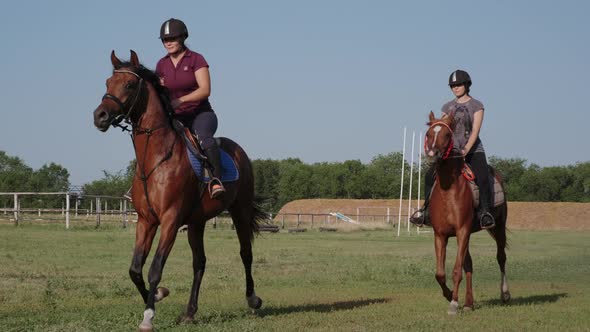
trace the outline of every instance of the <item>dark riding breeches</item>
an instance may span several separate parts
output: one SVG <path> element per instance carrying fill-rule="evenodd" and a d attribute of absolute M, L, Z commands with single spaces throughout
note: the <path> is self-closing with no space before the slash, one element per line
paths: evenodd
<path fill-rule="evenodd" d="M 469 164 L 475 176 L 475 182 L 479 188 L 480 196 L 480 209 L 491 209 L 493 206 L 492 198 L 492 194 L 489 176 L 489 170 L 485 152 L 474 152 L 476 153 L 468 154 L 465 158 L 466 162 Z"/>
<path fill-rule="evenodd" d="M 218 126 L 218 122 L 217 117 L 215 113 L 210 111 L 211 112 L 204 112 L 200 113 L 193 119 L 191 127 L 192 131 L 198 136 L 199 143 L 203 150 L 207 150 L 215 145 L 214 136 Z"/>

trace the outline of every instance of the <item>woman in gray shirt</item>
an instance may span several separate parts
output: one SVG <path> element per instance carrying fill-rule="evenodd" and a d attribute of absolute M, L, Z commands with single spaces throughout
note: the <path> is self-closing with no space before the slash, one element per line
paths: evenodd
<path fill-rule="evenodd" d="M 470 165 L 476 177 L 476 182 L 480 190 L 480 198 L 479 217 L 482 229 L 487 229 L 495 226 L 495 221 L 490 212 L 492 204 L 492 195 L 487 161 L 483 145 L 479 137 L 484 115 L 484 107 L 481 102 L 470 96 L 471 79 L 468 73 L 462 70 L 456 70 L 449 76 L 449 85 L 456 98 L 444 104 L 441 111 L 444 115 L 453 114 L 456 123 L 453 134 L 453 138 L 455 145 L 453 153 L 462 155 Z M 425 173 L 425 201 L 423 207 L 414 213 L 411 218 L 411 222 L 419 226 L 430 223 L 428 217 L 428 206 L 430 193 L 434 183 L 434 166 Z"/>

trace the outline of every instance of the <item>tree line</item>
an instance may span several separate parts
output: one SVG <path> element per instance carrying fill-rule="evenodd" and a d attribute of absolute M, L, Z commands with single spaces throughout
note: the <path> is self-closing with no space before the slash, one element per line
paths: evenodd
<path fill-rule="evenodd" d="M 369 163 L 364 163 L 359 160 L 349 160 L 342 162 L 329 162 L 305 163 L 297 158 L 291 158 L 279 160 L 267 159 L 252 160 L 255 178 L 255 191 L 267 211 L 277 211 L 286 203 L 296 199 L 315 198 L 388 199 L 399 198 L 400 191 L 402 163 L 405 171 L 403 197 L 407 198 L 409 194 L 409 179 L 410 165 L 404 160 L 400 151 L 376 156 Z M 514 201 L 551 201 L 590 202 L 590 162 L 582 162 L 572 165 L 543 167 L 520 158 L 502 158 L 491 156 L 488 162 L 500 172 L 504 180 L 508 199 Z M 17 157 L 8 156 L 5 152 L 0 151 L 0 192 L 27 191 L 67 191 L 69 186 L 69 172 L 63 166 L 53 163 L 43 165 L 39 170 L 34 170 Z M 125 170 L 114 172 L 104 171 L 101 179 L 85 184 L 82 188 L 84 195 L 97 195 L 122 196 L 130 187 L 134 174 L 135 162 L 131 160 Z M 418 170 L 416 164 L 413 168 L 412 198 L 416 198 L 419 186 L 422 198 L 424 194 L 423 181 L 418 181 Z M 421 172 L 422 178 L 429 165 L 424 163 Z"/>

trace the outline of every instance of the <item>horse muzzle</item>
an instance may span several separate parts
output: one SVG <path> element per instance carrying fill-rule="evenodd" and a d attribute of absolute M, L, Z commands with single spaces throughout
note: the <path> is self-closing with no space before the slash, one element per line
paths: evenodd
<path fill-rule="evenodd" d="M 105 132 L 109 129 L 110 126 L 112 121 L 112 117 L 108 111 L 101 106 L 100 106 L 93 112 L 94 118 L 94 123 L 98 130 Z"/>

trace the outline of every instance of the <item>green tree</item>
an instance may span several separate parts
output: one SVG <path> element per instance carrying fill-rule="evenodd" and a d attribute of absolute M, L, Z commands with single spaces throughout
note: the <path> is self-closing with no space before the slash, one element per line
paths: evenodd
<path fill-rule="evenodd" d="M 33 172 L 32 168 L 26 165 L 21 158 L 8 156 L 4 151 L 0 151 L 0 192 L 4 192 L 27 191 L 31 190 L 30 181 Z"/>

